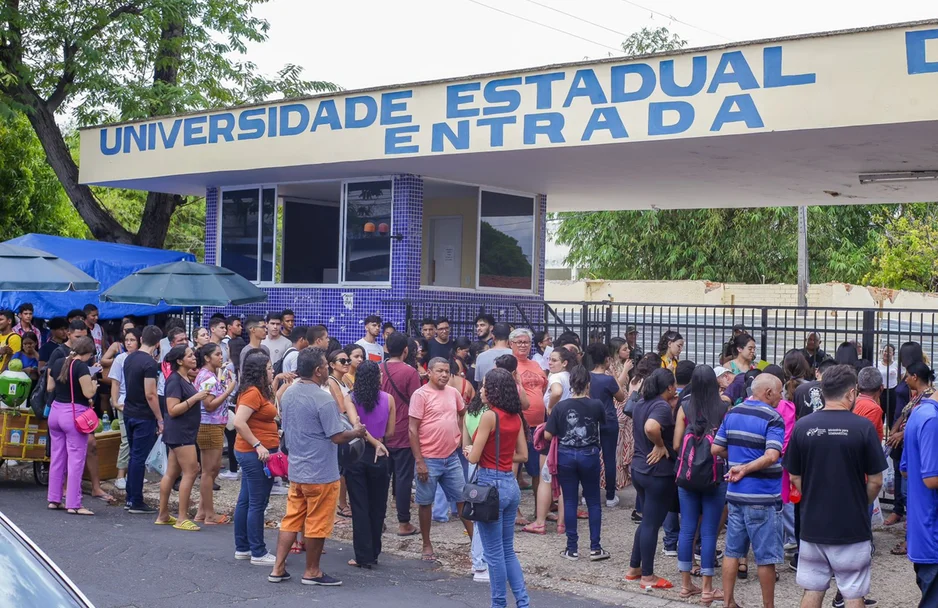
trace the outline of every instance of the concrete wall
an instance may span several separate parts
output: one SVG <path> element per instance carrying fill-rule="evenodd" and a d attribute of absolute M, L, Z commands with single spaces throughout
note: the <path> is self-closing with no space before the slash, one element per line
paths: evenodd
<path fill-rule="evenodd" d="M 716 283 L 705 281 L 614 281 L 584 280 L 580 281 L 547 281 L 545 288 L 545 299 L 549 301 L 600 301 L 607 300 L 636 303 L 759 306 L 797 306 L 797 286 L 782 284 L 753 285 Z M 938 293 L 919 293 L 837 283 L 811 284 L 808 293 L 808 306 L 817 307 L 907 309 L 938 310 Z"/>

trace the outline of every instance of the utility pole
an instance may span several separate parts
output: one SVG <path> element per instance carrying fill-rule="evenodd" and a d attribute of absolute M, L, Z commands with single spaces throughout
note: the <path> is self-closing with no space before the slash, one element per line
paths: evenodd
<path fill-rule="evenodd" d="M 803 307 L 807 307 L 807 293 L 810 279 L 809 275 L 808 254 L 808 207 L 803 205 L 798 207 L 798 306 Z"/>

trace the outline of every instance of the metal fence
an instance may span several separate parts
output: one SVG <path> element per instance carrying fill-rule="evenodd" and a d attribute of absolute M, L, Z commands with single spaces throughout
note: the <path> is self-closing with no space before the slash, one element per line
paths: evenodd
<path fill-rule="evenodd" d="M 448 317 L 455 336 L 473 336 L 475 317 L 483 313 L 492 314 L 496 319 L 536 330 L 546 329 L 555 337 L 566 330 L 576 332 L 584 342 L 595 339 L 604 341 L 616 336 L 624 337 L 628 326 L 634 326 L 639 334 L 637 342 L 647 352 L 654 352 L 662 334 L 670 329 L 680 332 L 685 340 L 683 359 L 712 365 L 718 363 L 723 346 L 732 337 L 734 325 L 742 324 L 756 341 L 760 359 L 780 363 L 788 349 L 804 347 L 807 333 L 817 332 L 822 342 L 821 348 L 832 356 L 840 344 L 850 341 L 861 343 L 864 358 L 874 362 L 879 360 L 884 347 L 889 344 L 896 348 L 908 340 L 920 343 L 929 360 L 933 361 L 938 334 L 938 311 L 925 310 L 766 306 L 758 307 L 705 305 L 649 304 L 610 302 L 561 302 L 531 301 L 492 305 L 464 302 L 422 300 L 405 302 L 408 331 L 417 335 L 422 318 Z"/>

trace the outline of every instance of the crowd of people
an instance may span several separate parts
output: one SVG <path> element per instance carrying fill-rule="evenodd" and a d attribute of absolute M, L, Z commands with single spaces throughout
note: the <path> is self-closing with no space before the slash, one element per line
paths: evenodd
<path fill-rule="evenodd" d="M 919 343 L 885 346 L 878 364 L 862 360 L 862 348 L 847 341 L 828 357 L 816 332 L 777 365 L 757 360 L 755 339 L 738 325 L 714 368 L 682 359 L 684 339 L 676 330 L 665 331 L 653 352 L 642 351 L 635 326 L 607 342 L 566 332 L 556 337 L 478 316 L 473 337 L 452 337 L 449 319 L 425 320 L 413 338 L 376 316 L 365 318 L 363 339 L 343 347 L 321 326 L 298 326 L 293 311 L 244 318 L 215 316 L 190 336 L 179 319 L 142 327 L 124 318 L 119 339 L 108 345 L 94 306 L 48 322 L 46 335 L 32 326 L 32 307 L 24 304 L 17 314 L 0 310 L 0 372 L 15 356 L 48 394 L 51 455 L 48 509 L 93 516 L 82 502 L 81 477 L 86 465 L 92 474 L 92 497 L 109 501 L 96 476 L 94 437 L 83 425 L 86 411 L 116 412 L 123 434 L 116 487 L 126 491 L 125 509 L 181 531 L 233 523 L 235 558 L 270 568 L 270 583 L 289 581 L 288 555 L 306 553 L 302 584 L 333 586 L 342 582 L 321 570 L 320 557 L 338 516 L 352 519 L 354 566 L 370 570 L 379 564 L 383 533 L 421 537 L 423 560 L 436 560 L 430 522 L 466 514 L 467 486 L 497 489 L 497 519 L 462 520 L 471 541 L 473 579 L 490 585 L 492 607 L 507 606 L 509 589 L 519 607 L 531 604 L 514 546 L 515 531 L 545 535 L 551 522 L 566 539 L 560 558 L 580 560 L 578 519 L 588 520 L 590 562 L 612 558 L 602 544 L 603 508 L 619 508 L 618 490 L 633 484 L 637 498 L 630 518 L 638 523 L 624 577 L 645 591 L 675 587 L 654 568 L 662 527 L 664 555 L 676 557 L 681 597 L 735 608 L 735 581 L 747 578 L 753 558 L 765 607 L 775 606 L 776 567 L 787 562 L 804 591 L 803 608 L 820 607 L 832 579 L 837 583 L 833 606 L 871 606 L 872 505 L 881 492 L 890 457 L 894 471 L 894 507 L 885 525 L 907 524 L 907 539 L 891 550 L 913 561 L 923 606 L 938 606 L 938 407 L 933 397 L 935 376 Z M 144 502 L 145 465 L 157 440 L 168 450 L 157 506 Z M 273 553 L 264 542 L 264 513 L 272 493 L 286 494 L 286 512 Z M 233 521 L 215 511 L 212 494 L 217 477 L 241 481 Z M 533 513 L 521 512 L 521 491 L 530 488 L 536 500 Z M 384 528 L 389 497 L 396 512 L 397 530 Z M 168 507 L 172 491 L 178 492 L 178 514 Z M 721 529 L 725 529 L 725 550 L 716 548 Z M 713 583 L 722 558 L 722 586 Z M 189 506 L 198 480 L 198 506 Z M 412 497 L 417 506 L 417 525 L 412 524 Z"/>

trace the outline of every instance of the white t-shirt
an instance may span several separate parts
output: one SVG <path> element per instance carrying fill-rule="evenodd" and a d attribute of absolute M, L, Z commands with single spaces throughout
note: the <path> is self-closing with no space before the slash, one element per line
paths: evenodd
<path fill-rule="evenodd" d="M 559 373 L 550 374 L 548 378 L 548 387 L 544 394 L 544 403 L 546 408 L 549 403 L 551 394 L 551 387 L 555 384 L 560 384 L 562 388 L 562 394 L 558 402 L 570 398 L 571 392 L 569 381 L 569 372 L 564 371 Z"/>
<path fill-rule="evenodd" d="M 887 367 L 884 363 L 879 362 L 877 368 L 883 376 L 883 385 L 885 389 L 892 389 L 897 386 L 899 373 L 899 366 L 898 362 L 894 362 Z"/>
<path fill-rule="evenodd" d="M 292 350 L 286 354 L 283 361 L 282 370 L 284 372 L 291 372 L 295 373 L 297 368 L 297 364 L 299 352 L 298 350 Z"/>
<path fill-rule="evenodd" d="M 547 371 L 548 369 L 549 359 L 550 355 L 554 350 L 552 346 L 547 346 L 545 350 L 544 354 L 536 353 L 531 358 L 540 365 L 543 370 Z"/>
<path fill-rule="evenodd" d="M 118 404 L 123 404 L 126 396 L 126 386 L 124 381 L 123 368 L 124 362 L 128 354 L 127 352 L 119 354 L 114 360 L 113 363 L 108 372 L 108 378 L 119 383 L 119 389 Z"/>
<path fill-rule="evenodd" d="M 366 356 L 368 360 L 380 363 L 384 360 L 385 355 L 383 347 L 376 343 L 369 343 L 363 338 L 356 342 L 356 344 L 362 347 L 365 351 Z"/>
<path fill-rule="evenodd" d="M 103 331 L 100 325 L 96 323 L 89 333 L 94 343 L 96 356 L 95 357 L 95 362 L 100 362 L 103 353 L 102 349 L 103 343 Z"/>
<path fill-rule="evenodd" d="M 283 356 L 287 349 L 292 346 L 292 342 L 287 338 L 282 335 L 276 339 L 266 338 L 260 343 L 267 348 L 270 354 L 270 359 L 272 364 L 276 364 Z"/>

